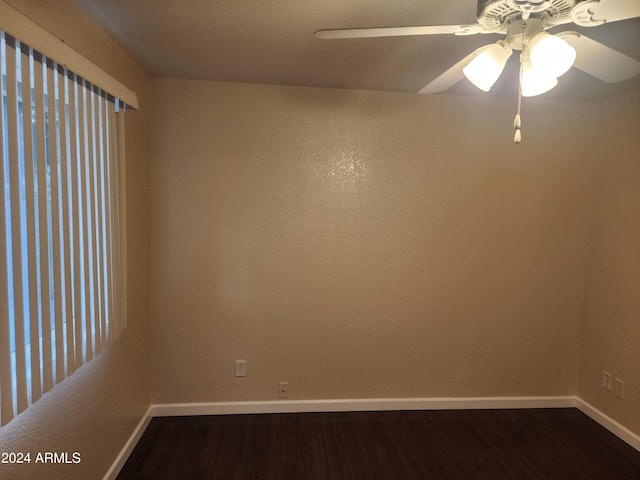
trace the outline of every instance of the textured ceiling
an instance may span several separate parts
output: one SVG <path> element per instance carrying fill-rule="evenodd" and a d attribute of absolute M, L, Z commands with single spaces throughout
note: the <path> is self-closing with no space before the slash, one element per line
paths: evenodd
<path fill-rule="evenodd" d="M 416 92 L 456 62 L 478 47 L 503 38 L 496 35 L 455 36 L 449 35 L 339 40 L 319 40 L 312 35 L 317 29 L 388 26 L 469 24 L 476 21 L 476 0 L 214 0 L 77 0 L 78 4 L 100 24 L 153 76 L 257 83 L 407 92 Z M 615 84 L 607 84 L 572 68 L 560 81 L 560 85 L 544 96 L 556 98 L 601 98 L 640 87 L 640 76 Z M 561 27 L 551 32 L 567 29 L 576 30 L 640 61 L 640 18 L 593 27 Z M 510 59 L 505 72 L 492 91 L 491 95 L 516 95 L 517 55 Z M 464 79 L 446 93 L 485 95 Z"/>

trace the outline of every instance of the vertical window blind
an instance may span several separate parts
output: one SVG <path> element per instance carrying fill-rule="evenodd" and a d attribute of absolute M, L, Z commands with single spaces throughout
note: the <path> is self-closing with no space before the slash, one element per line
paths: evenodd
<path fill-rule="evenodd" d="M 2 102 L 0 116 L 0 277 L 0 425 L 4 425 L 106 347 L 126 326 L 124 219 L 123 117 L 124 103 L 4 32 L 0 31 L 0 50 Z"/>

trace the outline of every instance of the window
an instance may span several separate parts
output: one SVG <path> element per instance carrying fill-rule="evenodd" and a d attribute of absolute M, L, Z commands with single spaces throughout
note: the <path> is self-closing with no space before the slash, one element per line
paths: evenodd
<path fill-rule="evenodd" d="M 126 323 L 125 308 L 123 221 L 123 170 L 120 166 L 123 125 L 121 110 L 124 104 L 104 91 L 0 30 L 0 87 L 2 94 L 0 119 L 0 425 L 5 424 L 102 350 L 109 342 L 118 337 Z"/>

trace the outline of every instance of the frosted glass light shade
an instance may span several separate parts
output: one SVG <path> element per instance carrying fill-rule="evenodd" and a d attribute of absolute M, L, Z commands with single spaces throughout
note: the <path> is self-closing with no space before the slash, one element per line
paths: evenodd
<path fill-rule="evenodd" d="M 558 80 L 554 77 L 548 75 L 533 68 L 532 64 L 527 60 L 525 60 L 522 66 L 522 74 L 521 78 L 522 94 L 525 97 L 530 97 L 542 94 L 552 89 L 558 84 Z"/>
<path fill-rule="evenodd" d="M 531 39 L 529 49 L 531 64 L 536 71 L 543 72 L 545 75 L 557 78 L 561 76 L 569 70 L 575 61 L 576 55 L 575 49 L 564 40 L 558 37 L 549 34 L 545 32 L 540 32 Z"/>
<path fill-rule="evenodd" d="M 463 72 L 467 79 L 477 87 L 487 93 L 495 83 L 501 74 L 508 59 L 512 52 L 511 48 L 505 41 L 499 41 L 481 52 L 475 57 L 463 68 Z"/>

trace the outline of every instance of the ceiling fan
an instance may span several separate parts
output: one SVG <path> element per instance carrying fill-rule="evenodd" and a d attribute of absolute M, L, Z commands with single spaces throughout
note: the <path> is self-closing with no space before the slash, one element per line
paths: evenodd
<path fill-rule="evenodd" d="M 516 130 L 516 143 L 520 142 L 520 110 L 521 96 L 534 96 L 547 92 L 557 85 L 559 77 L 573 67 L 608 83 L 623 81 L 640 74 L 640 62 L 605 45 L 574 31 L 564 31 L 554 35 L 547 33 L 547 29 L 571 23 L 585 27 L 593 27 L 640 16 L 640 0 L 478 0 L 477 23 L 465 25 L 391 27 L 317 30 L 314 35 L 322 39 L 339 39 L 449 34 L 460 35 L 491 34 L 503 34 L 506 38 L 495 43 L 483 46 L 466 56 L 419 91 L 424 94 L 438 93 L 447 90 L 464 77 L 483 91 L 489 91 L 501 74 L 514 49 L 520 51 L 520 66 L 518 112 L 514 126 Z"/>

